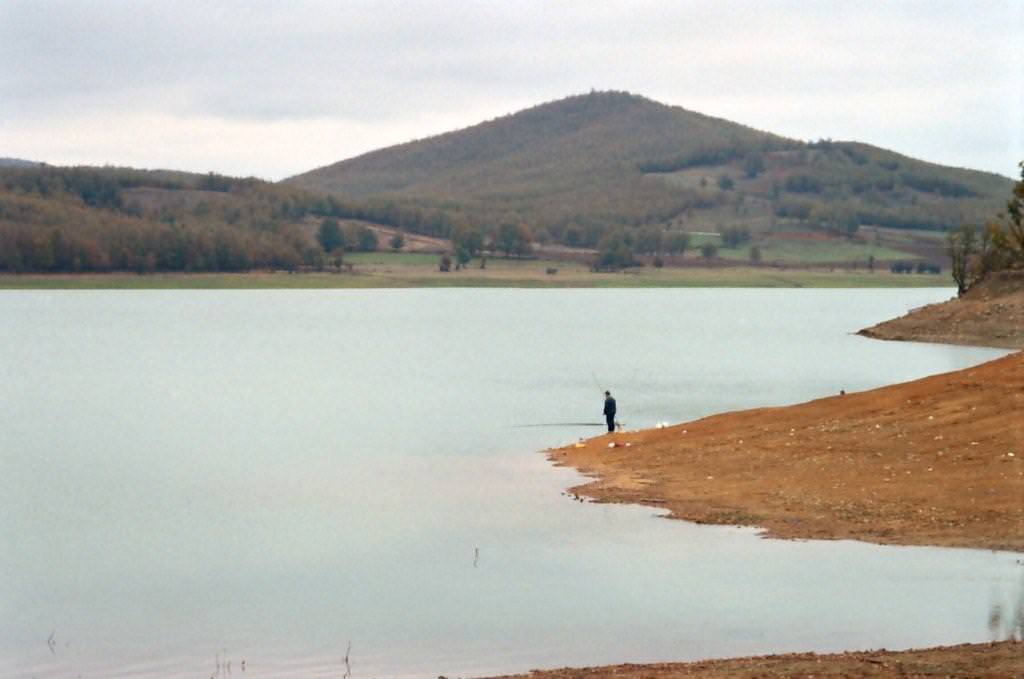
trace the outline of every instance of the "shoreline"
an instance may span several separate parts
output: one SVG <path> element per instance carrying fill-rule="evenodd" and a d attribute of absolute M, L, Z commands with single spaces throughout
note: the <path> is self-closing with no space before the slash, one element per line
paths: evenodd
<path fill-rule="evenodd" d="M 597 502 L 638 504 L 668 510 L 667 518 L 705 523 L 760 526 L 765 537 L 787 539 L 852 539 L 881 544 L 956 547 L 1024 552 L 1024 424 L 1017 421 L 1024 410 L 1024 350 L 1019 337 L 1006 341 L 1002 326 L 996 336 L 973 335 L 968 342 L 940 330 L 945 313 L 934 324 L 927 319 L 897 339 L 987 345 L 1019 351 L 979 365 L 867 391 L 828 397 L 794 405 L 729 412 L 665 428 L 602 435 L 577 444 L 546 451 L 555 465 L 572 467 L 592 480 L 567 490 Z M 711 679 L 775 676 L 1024 676 L 1024 648 L 1017 628 L 1016 640 L 893 651 L 855 651 L 829 654 L 799 653 L 673 663 L 633 664 L 531 671 L 530 679 L 665 679 L 684 675 Z M 926 312 L 954 306 L 952 302 L 925 308 Z M 914 311 L 906 319 L 919 321 Z"/>
<path fill-rule="evenodd" d="M 440 273 L 433 265 L 358 264 L 352 272 L 310 272 L 256 271 L 244 273 L 146 273 L 20 274 L 0 273 L 0 290 L 136 289 L 362 289 L 471 287 L 476 288 L 675 288 L 698 287 L 797 288 L 952 288 L 947 279 L 934 276 L 893 274 L 886 272 L 871 273 L 861 270 L 843 270 L 758 267 L 685 267 L 656 269 L 647 267 L 619 272 L 594 272 L 576 263 L 536 261 L 495 260 L 484 270 L 472 268 L 457 272 Z M 556 269 L 554 274 L 546 273 L 549 267 Z"/>
<path fill-rule="evenodd" d="M 1005 677 L 1020 676 L 1024 670 L 1024 643 L 1011 641 L 989 643 L 963 644 L 922 649 L 857 651 L 824 654 L 808 653 L 794 653 L 673 663 L 625 664 L 594 667 L 535 670 L 528 673 L 495 677 L 490 679 L 601 679 L 605 677 L 619 679 L 666 679 L 680 677 L 698 677 L 702 679 L 758 679 L 769 676 L 802 677 Z"/>
<path fill-rule="evenodd" d="M 862 392 L 827 397 L 795 405 L 728 412 L 669 427 L 603 435 L 546 452 L 553 463 L 577 469 L 592 480 L 568 490 L 600 502 L 638 504 L 669 510 L 669 517 L 701 523 L 758 526 L 768 537 L 798 539 L 853 539 L 882 544 L 919 545 L 1024 551 L 1024 428 L 1012 414 L 1024 412 L 1024 352 L 1018 352 L 974 367 Z"/>

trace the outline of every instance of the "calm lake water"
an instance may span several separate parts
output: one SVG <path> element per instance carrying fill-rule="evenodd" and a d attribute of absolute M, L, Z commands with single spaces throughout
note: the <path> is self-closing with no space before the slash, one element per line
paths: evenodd
<path fill-rule="evenodd" d="M 683 659 L 785 651 L 917 646 L 987 640 L 989 607 L 1017 596 L 1021 572 L 1018 554 L 760 539 L 754 529 L 699 526 L 656 518 L 651 509 L 576 503 L 561 492 L 580 477 L 550 465 L 538 450 L 600 432 L 595 426 L 521 427 L 528 424 L 600 421 L 604 387 L 617 396 L 621 420 L 631 429 L 753 406 L 790 403 L 966 367 L 1003 354 L 996 350 L 874 341 L 851 335 L 859 328 L 952 295 L 950 290 L 455 290 L 369 291 L 112 291 L 0 292 L 0 675 L 18 677 L 198 677 L 239 675 L 245 658 L 245 676 L 343 676 L 347 649 L 353 677 L 468 675 L 556 666 Z"/>

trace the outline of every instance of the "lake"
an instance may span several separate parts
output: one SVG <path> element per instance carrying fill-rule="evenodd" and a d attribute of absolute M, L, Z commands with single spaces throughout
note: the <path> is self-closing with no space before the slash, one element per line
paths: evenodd
<path fill-rule="evenodd" d="M 742 408 L 793 403 L 965 367 L 1005 354 L 1000 350 L 875 341 L 851 334 L 860 328 L 953 295 L 951 290 L 768 290 L 754 289 L 556 290 L 440 290 L 114 291 L 0 292 L 0 675 L 14 677 L 202 677 L 244 675 L 389 677 L 486 674 L 555 666 L 672 660 L 790 651 L 919 646 L 988 640 L 988 610 L 1018 594 L 1021 555 L 977 550 L 887 547 L 851 542 L 766 540 L 752 528 L 701 526 L 658 518 L 649 508 L 578 503 L 562 493 L 581 477 L 551 465 L 539 450 L 601 432 L 599 427 L 556 423 L 600 422 L 604 388 L 612 390 L 628 429 Z"/>

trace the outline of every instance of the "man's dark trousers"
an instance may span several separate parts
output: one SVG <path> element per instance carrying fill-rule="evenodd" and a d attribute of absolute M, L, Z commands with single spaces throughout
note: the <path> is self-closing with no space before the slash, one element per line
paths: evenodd
<path fill-rule="evenodd" d="M 614 431 L 614 413 L 606 413 L 606 419 L 609 433 Z"/>

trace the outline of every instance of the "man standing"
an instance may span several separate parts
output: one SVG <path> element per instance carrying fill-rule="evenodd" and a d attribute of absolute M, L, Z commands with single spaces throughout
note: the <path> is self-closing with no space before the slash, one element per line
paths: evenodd
<path fill-rule="evenodd" d="M 615 428 L 616 400 L 611 395 L 609 391 L 605 391 L 604 413 L 608 428 L 608 432 L 613 432 Z"/>

